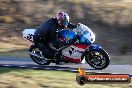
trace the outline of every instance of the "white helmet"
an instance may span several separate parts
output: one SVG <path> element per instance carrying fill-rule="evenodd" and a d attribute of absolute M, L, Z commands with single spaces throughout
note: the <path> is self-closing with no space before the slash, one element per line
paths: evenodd
<path fill-rule="evenodd" d="M 68 25 L 69 21 L 69 16 L 64 12 L 58 12 L 56 15 L 56 17 L 58 21 L 58 23 L 63 25 L 66 26 Z"/>

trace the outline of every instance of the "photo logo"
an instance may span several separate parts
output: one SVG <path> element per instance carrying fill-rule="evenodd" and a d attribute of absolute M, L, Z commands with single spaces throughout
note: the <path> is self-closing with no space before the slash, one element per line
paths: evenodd
<path fill-rule="evenodd" d="M 131 82 L 131 78 L 129 74 L 116 74 L 102 73 L 94 73 L 90 74 L 92 73 L 86 74 L 86 73 L 84 69 L 82 68 L 80 68 L 78 69 L 79 73 L 77 73 L 76 78 L 76 80 L 79 85 L 83 85 L 87 83 L 88 84 L 89 83 L 93 84 L 94 83 L 130 83 Z"/>

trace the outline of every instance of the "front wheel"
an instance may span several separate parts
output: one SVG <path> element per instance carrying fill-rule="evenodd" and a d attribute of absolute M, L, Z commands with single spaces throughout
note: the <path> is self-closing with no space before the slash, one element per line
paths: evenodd
<path fill-rule="evenodd" d="M 34 56 L 37 55 L 41 57 L 41 52 L 43 52 L 39 50 L 35 45 L 31 45 L 29 49 L 29 52 L 34 53 L 32 54 L 36 54 L 34 55 L 31 54 L 30 55 L 31 59 L 36 63 L 40 65 L 48 65 L 52 62 L 49 60 L 45 60 L 48 58 L 42 57 L 44 58 L 40 58 L 36 56 Z"/>
<path fill-rule="evenodd" d="M 99 70 L 105 69 L 107 66 L 108 68 L 108 66 L 110 62 L 110 58 L 106 51 L 103 49 L 101 49 L 97 51 L 96 50 L 92 51 L 85 55 L 86 62 L 92 67 Z"/>

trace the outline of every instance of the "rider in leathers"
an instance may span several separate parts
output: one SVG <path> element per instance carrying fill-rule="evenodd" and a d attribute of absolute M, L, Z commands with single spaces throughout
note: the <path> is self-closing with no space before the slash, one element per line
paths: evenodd
<path fill-rule="evenodd" d="M 42 51 L 42 55 L 47 58 L 51 58 L 50 59 L 55 57 L 57 60 L 56 59 L 56 64 L 60 64 L 60 61 L 61 57 L 60 59 L 59 54 L 56 54 L 56 50 L 52 49 L 49 45 L 49 43 L 55 40 L 57 40 L 57 31 L 60 30 L 65 29 L 63 28 L 68 28 L 73 29 L 77 27 L 78 26 L 69 22 L 69 16 L 64 12 L 58 12 L 56 15 L 56 17 L 54 17 L 41 24 L 37 29 L 34 34 L 34 42 L 37 47 Z M 75 40 L 74 38 L 73 42 Z"/>

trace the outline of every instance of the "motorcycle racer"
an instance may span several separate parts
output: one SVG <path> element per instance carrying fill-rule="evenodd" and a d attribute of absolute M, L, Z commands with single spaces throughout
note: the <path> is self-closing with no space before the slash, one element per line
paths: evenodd
<path fill-rule="evenodd" d="M 59 53 L 56 53 L 56 50 L 52 49 L 49 45 L 49 43 L 55 40 L 57 41 L 55 43 L 57 48 L 57 44 L 60 42 L 57 40 L 57 31 L 61 30 L 65 28 L 69 28 L 72 29 L 77 28 L 78 25 L 73 24 L 69 22 L 69 17 L 67 13 L 63 12 L 58 12 L 55 17 L 51 18 L 45 22 L 42 23 L 37 29 L 34 34 L 33 41 L 34 39 L 34 44 L 42 51 L 42 55 L 47 58 L 51 58 L 50 59 L 55 57 L 57 60 L 56 59 L 56 64 L 60 64 L 60 60 Z"/>

